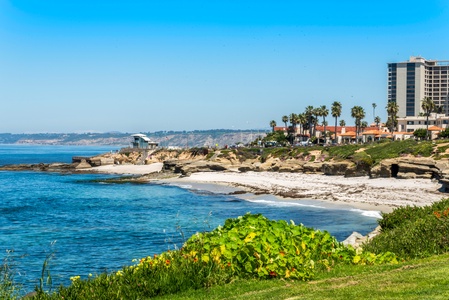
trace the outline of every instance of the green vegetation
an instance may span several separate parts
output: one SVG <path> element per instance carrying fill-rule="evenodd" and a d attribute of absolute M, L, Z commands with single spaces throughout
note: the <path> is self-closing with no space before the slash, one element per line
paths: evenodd
<path fill-rule="evenodd" d="M 444 130 L 440 132 L 439 137 L 442 138 L 449 138 L 449 128 L 448 128 L 444 129 Z"/>
<path fill-rule="evenodd" d="M 434 148 L 433 142 L 425 141 L 415 141 L 410 139 L 403 141 L 394 141 L 386 140 L 384 141 L 366 145 L 344 145 L 336 147 L 330 147 L 323 150 L 328 152 L 330 157 L 336 159 L 348 159 L 353 161 L 356 163 L 363 162 L 370 166 L 379 163 L 382 159 L 396 158 L 406 154 L 411 154 L 415 156 L 423 156 L 427 157 L 431 156 Z"/>
<path fill-rule="evenodd" d="M 387 251 L 393 252 L 403 259 L 420 258 L 427 257 L 432 255 L 445 253 L 449 251 L 449 199 L 445 199 L 430 206 L 422 207 L 401 207 L 388 214 L 384 214 L 379 223 L 382 229 L 382 234 L 374 238 L 365 248 L 367 251 L 371 251 L 375 253 L 381 253 Z"/>
<path fill-rule="evenodd" d="M 165 297 L 158 297 L 157 299 L 189 300 L 212 299 L 242 299 L 246 300 L 271 299 L 339 299 L 343 300 L 350 299 L 405 299 L 409 300 L 434 299 L 449 299 L 449 280 L 447 276 L 449 272 L 449 254 L 407 262 L 394 265 L 357 266 L 343 266 L 322 274 L 317 280 L 310 282 L 301 282 L 278 280 L 247 280 L 234 282 L 223 286 L 217 286 L 209 289 L 195 290 Z"/>
<path fill-rule="evenodd" d="M 67 287 L 60 286 L 56 292 L 44 292 L 43 286 L 37 287 L 35 299 L 140 299 L 182 292 L 190 290 L 207 288 L 236 281 L 258 279 L 276 279 L 309 281 L 322 272 L 327 272 L 345 265 L 371 265 L 389 263 L 397 263 L 396 256 L 389 252 L 376 254 L 344 246 L 328 233 L 282 221 L 271 221 L 261 215 L 247 215 L 234 219 L 228 219 L 223 226 L 208 233 L 199 233 L 191 237 L 180 250 L 168 251 L 158 255 L 141 259 L 137 264 L 109 274 L 105 273 L 85 279 L 75 276 L 71 278 L 72 284 Z M 44 263 L 43 276 L 46 268 Z"/>
<path fill-rule="evenodd" d="M 19 299 L 20 293 L 20 285 L 16 284 L 14 280 L 15 271 L 14 270 L 15 263 L 12 255 L 12 251 L 8 250 L 6 256 L 3 260 L 0 266 L 0 299 Z"/>
<path fill-rule="evenodd" d="M 382 232 L 361 250 L 343 246 L 327 233 L 281 221 L 271 221 L 260 215 L 247 215 L 226 221 L 224 225 L 208 233 L 199 233 L 191 237 L 181 250 L 163 253 L 158 256 L 143 258 L 136 265 L 128 267 L 111 274 L 102 274 L 82 279 L 77 276 L 71 278 L 72 284 L 67 287 L 60 287 L 56 293 L 50 294 L 39 291 L 34 299 L 126 299 L 146 299 L 153 297 L 160 299 L 259 299 L 263 298 L 324 299 L 344 299 L 368 296 L 373 298 L 416 299 L 428 298 L 445 300 L 449 295 L 449 262 L 448 248 L 449 198 L 427 207 L 403 207 L 383 216 L 379 223 L 382 227 Z M 402 261 L 397 265 L 396 255 L 391 250 L 397 251 Z"/>

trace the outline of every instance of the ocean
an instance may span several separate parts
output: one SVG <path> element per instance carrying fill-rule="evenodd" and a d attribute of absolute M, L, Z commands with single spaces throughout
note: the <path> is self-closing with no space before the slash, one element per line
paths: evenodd
<path fill-rule="evenodd" d="M 70 284 L 69 277 L 79 275 L 84 279 L 90 274 L 115 271 L 124 266 L 133 264 L 132 260 L 156 254 L 182 246 L 183 241 L 196 232 L 212 230 L 229 218 L 234 218 L 249 212 L 262 214 L 271 219 L 282 219 L 329 232 L 341 241 L 355 231 L 365 235 L 374 229 L 380 216 L 379 212 L 358 210 L 350 207 L 337 206 L 313 200 L 281 200 L 269 195 L 261 195 L 244 198 L 221 193 L 213 193 L 198 186 L 177 186 L 156 184 L 108 183 L 103 181 L 118 175 L 0 171 L 0 258 L 11 259 L 16 273 L 15 280 L 23 285 L 26 291 L 30 291 L 38 284 L 45 258 L 51 256 L 48 267 L 55 287 L 61 284 Z M 0 165 L 27 163 L 46 163 L 57 162 L 70 163 L 72 156 L 90 156 L 120 149 L 112 146 L 47 146 L 25 145 L 0 145 Z"/>

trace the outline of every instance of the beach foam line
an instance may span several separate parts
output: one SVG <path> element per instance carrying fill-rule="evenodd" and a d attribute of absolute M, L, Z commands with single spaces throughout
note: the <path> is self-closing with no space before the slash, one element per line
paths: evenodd
<path fill-rule="evenodd" d="M 265 204 L 270 206 L 283 207 L 290 207 L 295 206 L 308 207 L 325 209 L 327 207 L 316 205 L 310 204 L 306 204 L 290 201 L 281 201 L 277 200 L 275 201 L 271 200 L 259 199 L 251 199 L 241 198 L 246 201 L 254 203 L 258 203 Z"/>
<path fill-rule="evenodd" d="M 363 216 L 375 218 L 382 219 L 382 216 L 380 211 L 372 211 L 357 209 L 350 209 L 350 211 L 361 213 Z"/>

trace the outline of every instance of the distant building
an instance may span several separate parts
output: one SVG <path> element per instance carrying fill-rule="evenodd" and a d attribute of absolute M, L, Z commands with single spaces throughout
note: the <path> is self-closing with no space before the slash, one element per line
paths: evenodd
<path fill-rule="evenodd" d="M 443 113 L 449 116 L 449 100 L 448 95 L 449 73 L 449 61 L 445 61 L 427 60 L 421 57 L 417 57 L 411 56 L 409 61 L 396 63 L 388 63 L 388 101 L 396 102 L 399 108 L 398 117 L 418 116 L 423 112 L 421 108 L 421 103 L 424 97 L 430 97 L 438 108 L 440 109 L 439 113 Z"/>
<path fill-rule="evenodd" d="M 150 140 L 146 135 L 142 134 L 133 134 L 132 137 L 133 137 L 132 148 L 141 149 L 153 149 L 157 148 L 158 144 L 159 143 Z"/>

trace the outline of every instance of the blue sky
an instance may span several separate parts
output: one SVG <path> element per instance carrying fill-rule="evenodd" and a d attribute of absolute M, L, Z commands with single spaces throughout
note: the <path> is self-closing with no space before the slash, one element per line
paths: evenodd
<path fill-rule="evenodd" d="M 343 119 L 351 125 L 350 108 L 357 104 L 365 108 L 367 122 L 373 121 L 372 102 L 377 104 L 376 113 L 385 121 L 387 63 L 408 60 L 410 55 L 420 55 L 428 59 L 449 60 L 449 4 L 448 0 L 408 1 L 236 1 L 192 1 L 45 0 L 0 0 L 0 93 L 1 113 L 0 132 L 22 133 L 39 132 L 105 132 L 109 131 L 138 132 L 166 130 L 228 129 L 269 129 L 269 121 L 273 119 L 280 125 L 282 115 L 303 112 L 306 106 L 330 105 L 334 100 L 343 103 Z"/>

